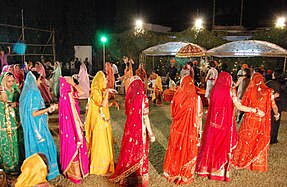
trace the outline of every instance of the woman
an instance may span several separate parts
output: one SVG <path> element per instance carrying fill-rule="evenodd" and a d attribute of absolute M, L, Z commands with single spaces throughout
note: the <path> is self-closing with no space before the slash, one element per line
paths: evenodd
<path fill-rule="evenodd" d="M 161 78 L 156 72 L 158 71 L 154 70 L 153 69 L 152 74 L 156 77 L 155 80 L 154 89 L 152 95 L 152 99 L 153 103 L 157 106 L 161 106 L 162 104 L 161 97 L 162 91 L 163 93 L 162 82 Z"/>
<path fill-rule="evenodd" d="M 60 161 L 61 169 L 63 173 L 68 179 L 77 184 L 79 184 L 84 177 L 88 175 L 89 171 L 89 163 L 87 151 L 86 142 L 83 131 L 83 125 L 82 120 L 80 116 L 80 110 L 79 105 L 76 99 L 77 98 L 84 94 L 84 92 L 79 85 L 76 85 L 71 77 L 65 77 L 67 78 L 60 77 L 60 87 L 59 110 L 59 114 L 60 148 Z"/>
<path fill-rule="evenodd" d="M 206 92 L 205 96 L 208 100 L 208 104 L 210 101 L 210 94 L 213 87 L 216 81 L 218 75 L 218 71 L 215 69 L 216 65 L 215 61 L 210 61 L 209 64 L 210 68 L 207 74 L 205 79 L 206 85 Z"/>
<path fill-rule="evenodd" d="M 85 99 L 89 98 L 90 88 L 90 84 L 89 75 L 87 71 L 86 65 L 83 63 L 81 63 L 79 73 L 78 75 L 79 79 L 79 86 L 83 89 L 84 93 L 83 95 L 78 98 L 80 99 Z"/>
<path fill-rule="evenodd" d="M 40 153 L 36 153 L 26 159 L 21 167 L 21 174 L 18 178 L 15 184 L 15 187 L 33 186 L 34 187 L 48 187 L 50 186 L 46 179 L 49 170 L 48 161 L 45 155 Z"/>
<path fill-rule="evenodd" d="M 38 87 L 43 98 L 45 102 L 45 103 L 49 105 L 53 100 L 49 90 L 48 84 L 47 86 L 46 81 L 46 75 L 44 66 L 39 62 L 35 62 L 35 68 L 30 69 L 33 71 L 39 72 L 37 73 L 41 75 L 41 82 L 39 86 L 38 84 Z"/>
<path fill-rule="evenodd" d="M 22 70 L 21 69 L 19 64 L 15 64 L 17 65 L 14 65 L 14 68 L 13 73 L 15 77 L 15 81 L 20 90 L 22 90 L 24 83 L 24 74 Z"/>
<path fill-rule="evenodd" d="M 99 71 L 94 78 L 91 87 L 91 92 L 90 101 L 88 105 L 88 110 L 86 118 L 86 122 L 85 126 L 86 134 L 87 145 L 89 153 L 90 165 L 90 174 L 105 175 L 109 175 L 114 173 L 114 151 L 113 144 L 112 129 L 110 123 L 110 116 L 108 98 L 109 93 L 117 92 L 113 89 L 106 89 L 107 81 L 105 74 L 101 71 Z"/>
<path fill-rule="evenodd" d="M 20 100 L 20 117 L 22 124 L 24 135 L 25 154 L 26 158 L 34 154 L 39 152 L 45 154 L 49 162 L 49 173 L 47 177 L 48 180 L 51 180 L 58 176 L 59 174 L 57 159 L 57 153 L 56 146 L 53 139 L 51 134 L 48 128 L 48 112 L 51 113 L 57 109 L 59 105 L 54 104 L 47 108 L 45 108 L 45 104 L 38 87 L 41 83 L 41 77 L 38 73 L 34 71 L 30 71 L 27 75 L 25 81 L 23 89 L 21 93 Z"/>
<path fill-rule="evenodd" d="M 19 89 L 15 83 L 15 79 L 12 73 L 4 73 L 0 78 L 1 85 L 0 114 L 0 145 L 1 143 L 0 152 L 0 167 L 4 169 L 5 173 L 10 173 L 8 174 L 16 173 L 20 172 L 20 167 L 24 159 L 23 155 L 24 153 L 23 134 L 23 130 L 20 121 L 18 106 L 19 94 Z"/>
<path fill-rule="evenodd" d="M 52 74 L 53 74 L 51 79 L 52 79 L 53 90 L 52 91 L 53 95 L 53 99 L 54 101 L 58 101 L 59 99 L 59 88 L 60 88 L 59 84 L 59 80 L 62 73 L 61 70 L 61 65 L 57 60 L 55 63 L 55 68 Z"/>
<path fill-rule="evenodd" d="M 202 112 L 202 105 L 200 97 L 196 93 L 195 86 L 191 76 L 185 76 L 182 81 L 180 86 L 174 96 L 172 101 L 171 108 L 172 118 L 173 118 L 168 145 L 168 148 L 166 152 L 163 169 L 164 171 L 164 175 L 170 182 L 174 182 L 177 184 L 188 184 L 193 182 L 194 177 L 194 173 L 197 155 L 198 151 L 199 139 L 201 131 L 203 113 Z"/>
<path fill-rule="evenodd" d="M 112 90 L 115 86 L 114 72 L 112 66 L 110 62 L 106 62 L 105 65 L 105 71 L 107 75 L 107 80 L 108 78 L 107 88 L 112 88 Z M 114 95 L 110 94 L 109 97 L 110 98 L 114 98 Z"/>
<path fill-rule="evenodd" d="M 205 123 L 204 128 L 201 145 L 199 151 L 196 167 L 196 171 L 199 176 L 205 176 L 213 180 L 230 181 L 230 166 L 232 155 L 232 151 L 236 146 L 237 142 L 236 125 L 233 105 L 237 109 L 245 112 L 254 113 L 253 116 L 258 115 L 262 117 L 265 113 L 260 110 L 254 108 L 250 108 L 242 105 L 234 92 L 231 92 L 232 78 L 228 73 L 223 71 L 219 75 L 213 88 L 211 92 L 210 99 L 210 103 L 207 114 Z"/>
<path fill-rule="evenodd" d="M 131 78 L 125 100 L 125 112 L 127 116 L 120 152 L 115 172 L 110 178 L 111 182 L 118 183 L 121 185 L 140 186 L 148 186 L 148 138 L 147 133 L 153 142 L 155 141 L 155 137 L 152 131 L 150 126 L 150 122 L 148 116 L 149 111 L 148 104 L 148 99 L 144 93 L 144 85 L 141 80 L 139 76 L 135 76 Z"/>
<path fill-rule="evenodd" d="M 266 113 L 264 117 L 260 117 L 256 115 L 250 113 L 246 113 L 243 118 L 243 120 L 238 133 L 239 137 L 238 145 L 234 151 L 233 165 L 238 169 L 245 168 L 252 170 L 266 172 L 267 170 L 267 158 L 270 141 L 271 121 L 271 106 L 275 114 L 276 120 L 278 120 L 280 115 L 279 115 L 277 106 L 272 95 L 271 89 L 267 87 L 264 83 L 264 77 L 259 73 L 255 73 L 243 97 L 242 102 L 244 105 L 261 110 Z"/>
<path fill-rule="evenodd" d="M 133 72 L 132 63 L 130 62 L 126 62 L 126 67 L 124 71 L 124 75 L 123 76 L 118 78 L 120 80 L 121 80 L 123 85 L 125 89 L 125 92 L 127 92 L 128 86 L 130 82 L 130 78 L 133 76 Z"/>

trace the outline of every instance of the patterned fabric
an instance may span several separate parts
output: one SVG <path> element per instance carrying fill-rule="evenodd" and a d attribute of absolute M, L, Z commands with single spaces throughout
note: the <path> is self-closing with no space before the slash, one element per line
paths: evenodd
<path fill-rule="evenodd" d="M 2 102 L 0 97 L 0 146 L 1 144 L 0 151 L 0 167 L 3 168 L 6 173 L 16 172 L 20 172 L 20 167 L 24 159 L 23 129 L 20 123 L 20 119 L 18 105 L 17 107 L 13 107 L 9 104 L 13 102 L 18 102 L 19 97 L 19 91 L 12 87 L 12 91 L 5 90 L 8 98 L 8 102 Z M 0 76 L 0 85 L 5 75 L 6 77 L 6 72 Z"/>
<path fill-rule="evenodd" d="M 233 103 L 230 91 L 232 83 L 232 79 L 230 75 L 226 72 L 220 72 L 219 75 L 211 92 L 210 99 L 210 103 L 207 114 L 200 148 L 197 161 L 196 170 L 199 176 L 206 176 L 213 180 L 221 180 L 230 181 L 230 164 L 232 156 L 232 151 L 235 147 L 237 142 L 236 125 L 234 115 Z"/>
<path fill-rule="evenodd" d="M 200 133 L 202 122 L 203 110 L 201 101 L 200 97 L 196 93 L 194 82 L 190 76 L 185 76 L 182 81 L 180 86 L 176 92 L 172 101 L 171 108 L 171 114 L 173 119 L 172 124 L 170 131 L 170 135 L 168 143 L 168 147 L 166 153 L 163 167 L 164 173 L 163 175 L 171 182 L 176 182 L 176 184 L 188 184 L 193 182 L 195 169 L 196 160 L 197 158 Z"/>
<path fill-rule="evenodd" d="M 99 71 L 94 78 L 91 87 L 91 93 L 90 100 L 88 105 L 88 109 L 85 126 L 86 134 L 87 145 L 89 153 L 90 165 L 90 174 L 104 175 L 105 174 L 114 173 L 114 153 L 113 144 L 112 129 L 110 123 L 110 114 L 108 106 L 104 107 L 101 106 L 104 98 L 106 86 L 105 80 L 105 76 L 103 72 Z"/>
<path fill-rule="evenodd" d="M 77 101 L 74 97 L 73 92 L 69 83 L 68 84 L 62 76 L 60 79 L 60 87 L 59 110 L 59 117 L 60 151 L 60 159 L 61 169 L 64 175 L 68 177 L 71 181 L 77 184 L 81 183 L 81 179 L 88 175 L 89 171 L 89 162 L 87 149 L 86 142 L 83 131 L 83 124 L 80 115 L 80 110 L 79 105 Z"/>
<path fill-rule="evenodd" d="M 47 157 L 49 164 L 49 173 L 47 177 L 48 181 L 49 180 L 53 179 L 59 175 L 58 165 L 57 160 L 57 153 L 56 146 L 53 139 L 51 134 L 48 128 L 48 117 L 47 113 L 37 116 L 33 117 L 32 114 L 33 111 L 44 109 L 45 107 L 44 101 L 41 95 L 40 91 L 37 87 L 36 83 L 36 79 L 32 72 L 29 72 L 26 77 L 23 89 L 21 93 L 20 100 L 20 117 L 22 124 L 24 135 L 25 154 L 26 158 L 36 153 L 43 153 Z"/>
<path fill-rule="evenodd" d="M 125 111 L 127 118 L 125 125 L 124 134 L 122 139 L 121 148 L 115 172 L 110 178 L 111 182 L 118 183 L 121 185 L 140 186 L 148 186 L 148 141 L 146 133 L 146 128 L 143 122 L 143 113 L 146 114 L 148 113 L 148 101 L 146 96 L 144 93 L 144 85 L 140 77 L 136 76 L 131 78 L 131 82 L 128 88 L 125 100 Z"/>
<path fill-rule="evenodd" d="M 242 100 L 242 104 L 249 107 L 253 108 L 257 108 L 265 112 L 265 116 L 261 117 L 254 113 L 245 113 L 243 120 L 238 133 L 239 137 L 238 145 L 234 151 L 234 155 L 233 164 L 236 168 L 246 168 L 251 170 L 262 171 L 267 171 L 267 158 L 270 140 L 271 122 L 271 90 L 264 84 L 264 80 L 263 76 L 259 73 L 255 73 L 252 78 L 248 87 L 247 88 Z"/>

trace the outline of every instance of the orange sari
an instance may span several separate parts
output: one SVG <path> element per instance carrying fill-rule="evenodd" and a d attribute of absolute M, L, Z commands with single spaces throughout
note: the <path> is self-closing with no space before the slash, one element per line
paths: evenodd
<path fill-rule="evenodd" d="M 271 122 L 271 91 L 264 83 L 264 79 L 262 75 L 258 73 L 255 73 L 252 78 L 252 79 L 247 88 L 242 100 L 242 105 L 244 105 L 253 108 L 257 108 L 265 112 L 265 116 L 260 117 L 254 113 L 245 113 L 243 120 L 238 133 L 239 137 L 238 145 L 234 151 L 233 164 L 237 169 L 246 168 L 252 170 L 263 171 L 267 172 L 267 158 L 270 140 Z"/>
<path fill-rule="evenodd" d="M 170 131 L 170 136 L 164 162 L 163 171 L 164 169 L 164 176 L 171 182 L 176 182 L 176 184 L 188 184 L 193 182 L 199 142 L 199 135 L 201 127 L 203 114 L 202 111 L 202 105 L 200 97 L 196 93 L 194 82 L 190 76 L 185 76 L 179 88 L 176 92 L 173 98 L 171 106 L 171 111 L 173 120 L 172 125 Z"/>

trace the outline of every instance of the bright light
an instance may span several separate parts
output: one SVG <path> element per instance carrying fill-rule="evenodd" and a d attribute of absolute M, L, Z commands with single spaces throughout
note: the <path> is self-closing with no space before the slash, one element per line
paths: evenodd
<path fill-rule="evenodd" d="M 137 19 L 139 20 L 136 20 L 135 25 L 135 33 L 134 31 L 135 35 L 141 34 L 144 34 L 144 23 L 141 19 Z"/>
<path fill-rule="evenodd" d="M 103 36 L 101 38 L 101 42 L 106 43 L 107 41 L 107 37 Z"/>
<path fill-rule="evenodd" d="M 195 20 L 195 25 L 194 26 L 196 30 L 200 30 L 203 29 L 203 20 L 200 18 L 199 18 Z"/>
<path fill-rule="evenodd" d="M 286 18 L 285 17 L 282 17 L 278 18 L 275 24 L 276 27 L 281 28 L 283 28 L 287 25 L 285 24 Z"/>
<path fill-rule="evenodd" d="M 141 20 L 136 20 L 136 28 L 142 28 L 143 26 L 143 21 Z"/>

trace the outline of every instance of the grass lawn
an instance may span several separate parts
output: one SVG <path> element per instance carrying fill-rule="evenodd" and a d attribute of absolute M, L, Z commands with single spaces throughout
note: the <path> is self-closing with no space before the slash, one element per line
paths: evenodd
<path fill-rule="evenodd" d="M 270 145 L 268 165 L 269 171 L 265 173 L 255 172 L 247 170 L 237 170 L 232 167 L 231 178 L 231 182 L 213 181 L 200 177 L 196 176 L 192 185 L 181 185 L 184 186 L 245 186 L 243 187 L 252 186 L 287 186 L 287 174 L 286 170 L 287 164 L 287 153 L 286 149 L 287 143 L 287 128 L 286 124 L 287 120 L 287 113 L 283 113 L 279 135 L 279 143 L 275 145 Z M 149 186 L 156 187 L 166 187 L 177 186 L 168 182 L 166 179 L 162 177 L 163 169 L 163 162 L 168 142 L 170 128 L 171 124 L 170 105 L 166 103 L 161 107 L 157 107 L 150 104 L 150 113 L 149 117 L 151 122 L 152 128 L 156 136 L 156 140 L 154 143 L 150 143 L 149 156 Z M 121 103 L 122 108 L 119 112 L 114 108 L 110 108 L 111 118 L 111 123 L 113 130 L 115 153 L 116 161 L 118 157 L 126 118 L 124 111 L 124 104 L 123 97 L 118 96 L 117 100 Z M 68 186 L 70 187 L 75 186 L 79 187 L 83 186 L 88 187 L 104 187 L 117 186 L 107 180 L 109 178 L 94 175 L 90 175 L 84 179 L 80 185 L 73 184 L 62 176 L 60 176 L 50 182 L 56 186 Z M 50 118 L 50 122 L 49 126 L 58 147 L 59 143 L 57 115 L 52 115 Z M 84 109 L 84 101 L 80 102 L 80 103 Z"/>

